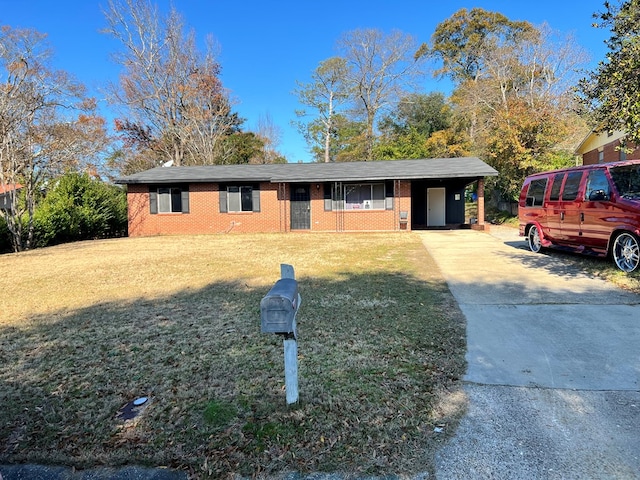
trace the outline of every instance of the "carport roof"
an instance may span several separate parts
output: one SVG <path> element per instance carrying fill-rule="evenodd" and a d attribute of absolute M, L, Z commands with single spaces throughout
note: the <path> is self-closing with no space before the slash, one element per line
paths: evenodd
<path fill-rule="evenodd" d="M 260 182 L 283 183 L 343 181 L 404 180 L 460 178 L 478 178 L 498 175 L 497 171 L 476 157 L 453 158 L 357 162 L 321 163 L 301 163 L 254 165 L 225 165 L 203 166 L 159 167 L 117 179 L 115 183 L 128 184 L 208 183 L 243 182 Z"/>

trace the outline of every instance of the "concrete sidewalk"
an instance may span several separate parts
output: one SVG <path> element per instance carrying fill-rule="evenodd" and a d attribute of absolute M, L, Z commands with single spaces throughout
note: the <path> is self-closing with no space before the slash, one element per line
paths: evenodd
<path fill-rule="evenodd" d="M 600 279 L 589 277 L 571 266 L 560 253 L 536 254 L 528 251 L 524 241 L 513 228 L 492 226 L 491 234 L 466 230 L 425 232 L 421 234 L 426 247 L 436 261 L 467 320 L 468 363 L 465 390 L 469 400 L 469 409 L 454 437 L 436 456 L 437 479 L 487 478 L 498 479 L 556 479 L 640 478 L 640 314 L 639 297 L 621 290 Z"/>

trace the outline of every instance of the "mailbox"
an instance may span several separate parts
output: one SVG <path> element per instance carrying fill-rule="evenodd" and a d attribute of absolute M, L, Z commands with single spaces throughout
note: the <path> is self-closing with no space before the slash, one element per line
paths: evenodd
<path fill-rule="evenodd" d="M 299 306 L 300 300 L 298 289 L 298 282 L 292 278 L 283 278 L 278 280 L 264 298 L 260 301 L 261 319 L 261 329 L 262 333 L 274 333 L 285 334 L 296 333 L 295 317 Z"/>

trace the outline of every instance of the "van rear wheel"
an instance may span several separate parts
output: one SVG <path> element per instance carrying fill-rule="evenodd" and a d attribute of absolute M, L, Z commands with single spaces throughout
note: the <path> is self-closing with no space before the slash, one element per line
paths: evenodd
<path fill-rule="evenodd" d="M 533 225 L 529 229 L 527 237 L 528 246 L 531 251 L 536 253 L 540 252 L 542 248 L 542 244 L 539 230 L 537 226 Z"/>
<path fill-rule="evenodd" d="M 618 268 L 624 272 L 628 273 L 634 271 L 640 264 L 640 243 L 637 237 L 631 233 L 623 232 L 615 238 L 612 249 L 612 256 Z"/>

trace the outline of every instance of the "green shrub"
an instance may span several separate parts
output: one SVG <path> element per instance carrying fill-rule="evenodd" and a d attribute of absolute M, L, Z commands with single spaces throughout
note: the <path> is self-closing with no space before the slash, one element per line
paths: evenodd
<path fill-rule="evenodd" d="M 36 246 L 40 247 L 74 241 L 122 236 L 126 234 L 127 222 L 127 210 L 126 193 L 121 188 L 93 179 L 86 174 L 68 173 L 57 180 L 35 212 L 35 232 Z"/>

